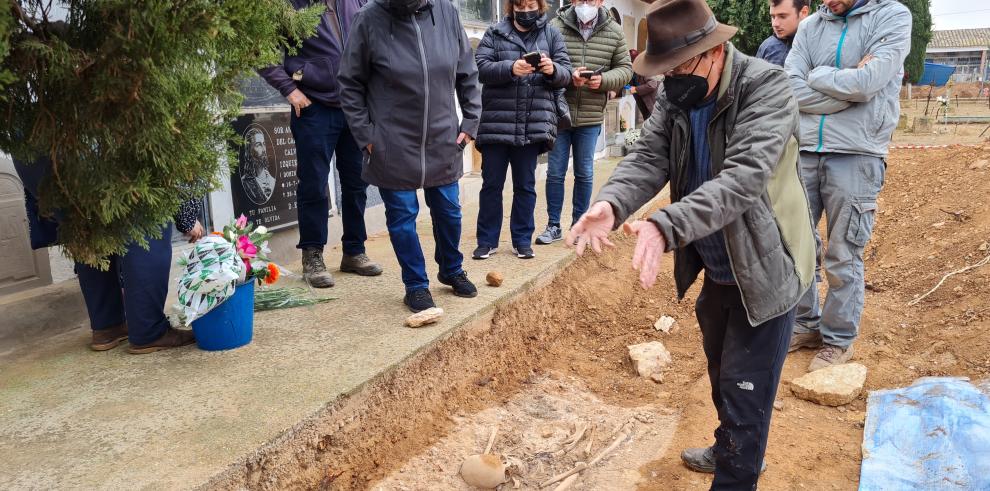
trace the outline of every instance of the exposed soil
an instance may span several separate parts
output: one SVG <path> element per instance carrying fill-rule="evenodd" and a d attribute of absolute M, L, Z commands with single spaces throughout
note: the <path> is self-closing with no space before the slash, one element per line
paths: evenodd
<path fill-rule="evenodd" d="M 553 459 L 538 456 L 543 448 L 554 450 L 582 424 L 597 423 L 600 433 L 612 434 L 622 421 L 636 420 L 636 432 L 613 457 L 585 474 L 572 489 L 707 489 L 711 477 L 690 472 L 678 462 L 681 448 L 711 444 L 716 423 L 693 306 L 697 285 L 681 303 L 676 301 L 668 258 L 655 288 L 643 292 L 629 266 L 633 241 L 620 235 L 615 251 L 579 259 L 548 284 L 495 311 L 491 321 L 460 331 L 332 411 L 340 422 L 299 452 L 298 462 L 315 462 L 289 479 L 273 477 L 272 465 L 261 458 L 248 479 L 258 488 L 319 486 L 324 489 L 459 489 L 456 473 L 464 456 L 482 451 L 491 426 L 500 426 L 494 450 L 513 457 L 520 489 L 535 489 L 534 484 L 586 457 L 579 454 Z M 956 375 L 979 379 L 990 377 L 990 265 L 951 278 L 937 291 L 913 307 L 906 304 L 935 285 L 944 274 L 985 258 L 990 237 L 990 166 L 970 170 L 971 165 L 990 157 L 990 147 L 958 147 L 928 150 L 895 150 L 891 155 L 874 238 L 867 250 L 867 300 L 854 360 L 868 366 L 867 390 L 904 386 L 921 376 Z M 857 489 L 866 395 L 842 408 L 823 407 L 792 397 L 786 382 L 804 373 L 813 353 L 805 350 L 789 356 L 778 397 L 784 409 L 775 411 L 761 489 Z M 627 345 L 660 339 L 675 360 L 661 385 L 638 377 L 627 358 Z M 652 325 L 663 314 L 678 320 L 670 334 L 659 333 Z M 604 448 L 607 439 L 599 435 L 592 448 Z"/>

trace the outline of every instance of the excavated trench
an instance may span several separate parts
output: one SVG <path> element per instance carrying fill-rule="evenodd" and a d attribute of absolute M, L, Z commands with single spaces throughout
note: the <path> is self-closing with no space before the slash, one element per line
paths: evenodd
<path fill-rule="evenodd" d="M 465 485 L 459 481 L 432 486 L 422 477 L 455 474 L 463 455 L 450 454 L 432 469 L 402 468 L 428 450 L 449 452 L 458 445 L 444 438 L 461 441 L 487 440 L 491 420 L 511 419 L 512 412 L 536 416 L 501 425 L 495 448 L 507 456 L 515 451 L 516 466 L 513 470 L 523 489 L 582 458 L 581 452 L 550 460 L 536 449 L 544 443 L 548 451 L 581 428 L 595 427 L 596 438 L 589 434 L 580 443 L 582 452 L 596 452 L 612 441 L 627 422 L 634 441 L 650 442 L 660 451 L 674 429 L 677 403 L 669 388 L 693 383 L 703 372 L 702 359 L 696 356 L 699 339 L 692 327 L 691 302 L 676 303 L 668 270 L 661 285 L 644 293 L 628 263 L 634 242 L 621 236 L 615 249 L 603 255 L 580 258 L 563 268 L 554 278 L 544 280 L 409 359 L 398 368 L 347 397 L 283 439 L 258 451 L 243 468 L 212 481 L 207 487 L 267 489 L 379 489 L 378 483 L 389 480 L 381 489 L 450 489 Z M 663 338 L 652 326 L 662 314 L 679 319 L 665 343 L 675 354 L 675 366 L 662 385 L 638 377 L 626 355 L 628 345 Z M 641 454 L 640 465 L 660 456 Z M 395 481 L 394 473 L 402 474 L 411 484 Z M 495 415 L 483 411 L 500 408 L 504 413 Z M 636 467 L 624 466 L 627 477 Z M 678 351 L 693 353 L 680 358 Z"/>

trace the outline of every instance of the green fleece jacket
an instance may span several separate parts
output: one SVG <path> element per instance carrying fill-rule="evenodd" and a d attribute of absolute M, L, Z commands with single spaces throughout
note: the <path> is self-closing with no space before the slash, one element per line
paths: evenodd
<path fill-rule="evenodd" d="M 587 41 L 581 35 L 577 18 L 572 6 L 567 6 L 560 9 L 551 24 L 563 34 L 572 66 L 577 67 L 583 66 L 592 71 L 604 67 L 602 85 L 597 89 L 593 90 L 586 86 L 578 88 L 571 85 L 566 92 L 566 98 L 569 105 L 573 126 L 589 126 L 603 123 L 604 117 L 604 110 L 608 100 L 608 92 L 619 92 L 633 77 L 632 65 L 622 29 L 604 8 L 600 8 L 593 33 Z"/>

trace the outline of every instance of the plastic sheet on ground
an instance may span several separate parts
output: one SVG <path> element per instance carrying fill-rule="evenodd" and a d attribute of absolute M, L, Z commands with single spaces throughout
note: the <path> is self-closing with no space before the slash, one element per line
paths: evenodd
<path fill-rule="evenodd" d="M 860 491 L 901 490 L 990 490 L 990 379 L 974 384 L 964 378 L 932 378 L 919 378 L 909 387 L 872 392 L 869 397 L 864 437 Z"/>

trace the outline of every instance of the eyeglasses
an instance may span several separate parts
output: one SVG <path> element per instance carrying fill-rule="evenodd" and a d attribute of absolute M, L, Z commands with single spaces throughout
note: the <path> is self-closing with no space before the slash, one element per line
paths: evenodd
<path fill-rule="evenodd" d="M 694 72 L 698 67 L 705 55 L 699 55 L 694 58 L 692 58 L 665 73 L 666 76 L 686 75 Z"/>

